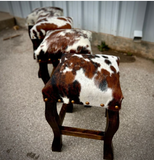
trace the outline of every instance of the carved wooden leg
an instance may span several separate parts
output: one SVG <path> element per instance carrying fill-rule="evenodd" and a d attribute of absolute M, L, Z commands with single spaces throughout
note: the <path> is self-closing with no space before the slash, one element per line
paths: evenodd
<path fill-rule="evenodd" d="M 48 71 L 48 68 L 47 63 L 39 63 L 39 67 L 38 76 L 40 79 L 41 77 L 45 85 L 47 83 L 50 78 Z"/>
<path fill-rule="evenodd" d="M 54 135 L 54 137 L 52 145 L 52 151 L 56 151 L 60 152 L 62 147 L 62 137 L 60 129 L 60 125 L 58 124 L 60 124 L 59 117 L 57 111 L 57 106 L 56 108 L 57 103 L 45 102 L 45 116 L 47 121 L 51 127 L 53 131 Z"/>
<path fill-rule="evenodd" d="M 114 135 L 118 129 L 119 125 L 119 111 L 115 111 L 107 110 L 107 121 L 105 134 L 104 141 L 104 159 L 109 160 L 113 160 L 114 157 L 113 152 L 112 139 Z"/>

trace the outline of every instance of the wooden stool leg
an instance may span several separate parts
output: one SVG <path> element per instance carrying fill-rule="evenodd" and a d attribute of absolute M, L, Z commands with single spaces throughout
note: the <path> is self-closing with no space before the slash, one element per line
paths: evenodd
<path fill-rule="evenodd" d="M 62 147 L 62 137 L 60 129 L 60 125 L 58 124 L 60 124 L 59 117 L 57 111 L 57 106 L 56 108 L 57 103 L 45 102 L 45 116 L 47 121 L 51 127 L 53 131 L 54 135 L 54 137 L 52 145 L 52 151 L 55 151 L 60 152 Z"/>
<path fill-rule="evenodd" d="M 114 135 L 118 129 L 119 125 L 119 111 L 115 111 L 107 110 L 107 121 L 105 134 L 104 141 L 104 159 L 109 160 L 113 160 L 114 156 L 113 157 L 113 152 L 112 139 Z"/>
<path fill-rule="evenodd" d="M 43 81 L 45 85 L 46 84 L 50 78 L 49 74 L 48 69 L 47 63 L 39 63 L 39 67 L 38 76 L 40 79 L 41 77 Z"/>

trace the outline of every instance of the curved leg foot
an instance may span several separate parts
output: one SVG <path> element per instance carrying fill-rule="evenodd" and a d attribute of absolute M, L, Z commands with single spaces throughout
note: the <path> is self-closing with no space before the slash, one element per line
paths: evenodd
<path fill-rule="evenodd" d="M 53 131 L 54 135 L 54 137 L 52 145 L 52 151 L 55 151 L 60 152 L 62 147 L 62 137 L 60 129 L 60 125 L 58 124 L 60 124 L 59 117 L 57 112 L 57 108 L 56 107 L 57 103 L 46 102 L 45 105 L 46 103 L 45 108 L 45 116 L 47 121 L 51 127 Z"/>
<path fill-rule="evenodd" d="M 109 160 L 113 160 L 114 158 L 113 152 L 112 139 L 114 135 L 118 129 L 119 125 L 119 111 L 115 111 L 107 110 L 107 122 L 105 134 L 104 141 L 104 159 Z"/>

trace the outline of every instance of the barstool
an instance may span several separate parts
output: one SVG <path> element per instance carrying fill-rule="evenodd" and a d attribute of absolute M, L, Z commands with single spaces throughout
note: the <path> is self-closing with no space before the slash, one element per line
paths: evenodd
<path fill-rule="evenodd" d="M 92 38 L 92 33 L 89 31 L 78 29 L 57 29 L 59 30 L 49 31 L 47 32 L 45 37 L 41 44 L 38 47 L 34 52 L 34 56 L 37 60 L 40 66 L 39 71 L 39 77 L 42 78 L 43 82 L 46 84 L 50 77 L 48 71 L 47 64 L 51 63 L 54 67 L 53 72 L 55 68 L 56 68 L 63 53 L 67 54 L 72 53 L 77 53 L 77 54 L 81 53 L 85 53 L 92 54 L 91 46 L 90 42 Z"/>
<path fill-rule="evenodd" d="M 33 47 L 34 51 L 35 51 L 43 40 L 46 35 L 47 31 L 50 31 L 62 29 L 71 29 L 73 24 L 73 19 L 71 17 L 57 16 L 45 16 L 45 18 L 42 14 L 42 16 L 40 16 L 35 24 L 30 30 L 30 38 L 33 44 Z"/>
<path fill-rule="evenodd" d="M 54 135 L 52 146 L 52 151 L 61 151 L 62 143 L 62 135 L 67 135 L 100 140 L 104 140 L 104 159 L 113 159 L 112 139 L 114 135 L 118 129 L 119 125 L 119 111 L 121 107 L 123 96 L 120 85 L 119 76 L 119 60 L 116 56 L 103 55 L 79 54 L 73 53 L 68 54 L 63 54 L 61 59 L 52 76 L 45 86 L 42 90 L 43 96 L 45 103 L 45 116 L 47 121 L 51 127 L 53 131 Z M 94 106 L 99 106 L 107 110 L 107 116 L 106 129 L 103 133 L 103 131 L 90 130 L 66 126 L 62 126 L 65 115 L 67 111 L 71 112 L 73 109 L 73 104 L 82 104 Z M 57 112 L 57 102 L 62 102 L 63 104 L 59 116 Z"/>
<path fill-rule="evenodd" d="M 26 20 L 27 20 L 29 36 L 32 42 L 33 46 L 33 51 L 35 51 L 43 40 L 46 35 L 47 31 L 55 30 L 60 29 L 71 29 L 73 24 L 73 21 L 71 17 L 65 17 L 61 15 L 63 15 L 63 11 L 61 8 L 53 7 L 47 7 L 43 8 L 38 8 L 33 11 L 32 12 L 32 13 L 28 15 Z M 39 66 L 38 77 L 42 79 L 45 84 L 50 77 L 48 71 L 48 64 L 47 62 L 46 62 L 39 63 Z M 34 59 L 35 59 L 34 53 L 33 55 Z"/>

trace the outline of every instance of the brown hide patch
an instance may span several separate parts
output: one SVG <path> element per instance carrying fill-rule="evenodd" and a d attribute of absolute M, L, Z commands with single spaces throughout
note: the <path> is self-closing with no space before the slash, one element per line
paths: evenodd
<path fill-rule="evenodd" d="M 68 94 L 68 98 L 70 98 L 70 99 L 75 101 L 75 103 L 79 103 L 79 97 L 81 89 L 81 86 L 79 82 L 77 81 L 73 81 L 73 83 L 69 84 L 68 85 L 69 93 Z"/>
<path fill-rule="evenodd" d="M 74 54 L 69 55 L 71 54 L 66 54 L 66 55 L 62 57 L 62 62 L 60 63 L 63 63 L 63 67 L 61 69 L 62 72 L 65 68 L 65 67 L 69 67 L 67 68 L 72 69 L 72 73 L 75 75 L 76 75 L 76 71 L 81 70 L 79 69 L 83 69 L 83 71 L 86 77 L 92 79 L 94 75 L 95 74 L 97 69 L 100 65 L 99 65 L 95 63 L 95 64 L 91 61 L 90 60 L 89 57 L 93 57 L 95 56 L 84 54 L 79 54 L 83 56 L 82 57 L 74 56 L 72 55 Z M 86 61 L 85 58 L 89 60 L 89 61 Z M 65 58 L 69 59 L 65 61 Z M 65 65 L 66 63 L 67 65 L 67 66 Z"/>
<path fill-rule="evenodd" d="M 119 81 L 119 73 L 115 74 L 111 74 L 111 76 L 107 76 L 106 78 L 108 85 L 109 88 L 112 88 L 113 92 L 113 95 L 115 99 L 119 99 L 119 101 L 122 97 L 122 94 Z"/>
<path fill-rule="evenodd" d="M 62 97 L 66 96 L 69 97 L 70 89 L 68 86 L 72 84 L 74 80 L 75 76 L 72 72 L 66 72 L 66 74 L 63 74 L 59 71 L 61 71 L 61 65 L 58 65 L 57 68 L 56 68 L 54 73 L 52 77 L 51 78 L 51 83 L 52 81 L 56 82 L 55 86 L 58 91 L 59 95 L 64 96 Z"/>
<path fill-rule="evenodd" d="M 53 23 L 49 23 L 43 22 L 45 23 L 36 26 L 37 31 L 40 33 L 42 33 L 41 30 L 41 29 L 45 30 L 45 32 L 49 31 L 50 30 L 63 29 L 71 29 L 71 25 L 69 23 L 65 23 L 67 24 L 59 27 L 58 25 L 57 25 Z M 42 34 L 43 37 L 40 38 L 44 38 L 46 36 Z"/>
<path fill-rule="evenodd" d="M 67 21 L 67 19 L 62 17 L 57 17 L 57 19 L 65 21 Z"/>
<path fill-rule="evenodd" d="M 45 87 L 42 89 L 43 99 L 47 98 L 48 100 L 52 102 L 56 102 L 59 97 L 59 95 L 57 91 L 59 90 L 55 90 L 54 86 L 51 81 L 51 79 L 47 82 L 49 83 L 46 83 Z"/>
<path fill-rule="evenodd" d="M 115 73 L 116 73 L 116 69 L 112 66 L 110 66 L 110 69 Z"/>
<path fill-rule="evenodd" d="M 117 56 L 117 63 L 119 67 L 120 60 L 119 56 L 118 58 Z"/>
<path fill-rule="evenodd" d="M 66 76 L 62 76 L 63 78 L 63 82 L 67 82 L 65 83 L 68 84 L 72 83 L 73 79 L 74 81 L 74 76 L 72 72 L 68 72 L 64 75 Z"/>

